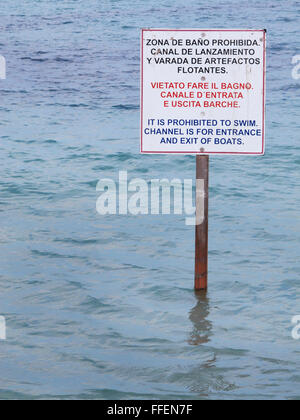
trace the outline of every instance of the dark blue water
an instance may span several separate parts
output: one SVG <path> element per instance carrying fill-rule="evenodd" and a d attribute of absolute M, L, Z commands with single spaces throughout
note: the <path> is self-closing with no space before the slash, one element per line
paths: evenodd
<path fill-rule="evenodd" d="M 12 0 L 1 5 L 1 28 L 0 53 L 7 59 L 7 80 L 0 80 L 0 314 L 7 318 L 7 341 L 0 341 L 0 398 L 117 398 L 182 399 L 300 398 L 300 341 L 293 340 L 291 318 L 300 312 L 299 286 L 300 204 L 299 177 L 300 155 L 300 81 L 292 79 L 292 57 L 300 52 L 299 37 L 300 1 L 185 1 L 97 0 L 59 1 Z M 144 156 L 139 153 L 139 30 L 143 27 L 197 28 L 268 28 L 267 144 L 265 157 L 212 157 L 211 162 L 210 238 L 210 287 L 207 295 L 193 293 L 194 228 L 185 226 L 184 216 L 100 216 L 95 211 L 97 181 L 101 178 L 117 178 L 119 170 L 127 170 L 130 178 L 194 178 L 195 158 L 188 156 Z"/>

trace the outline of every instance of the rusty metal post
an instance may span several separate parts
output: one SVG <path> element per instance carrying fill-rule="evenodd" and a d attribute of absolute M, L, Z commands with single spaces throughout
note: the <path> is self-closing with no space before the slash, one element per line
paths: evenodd
<path fill-rule="evenodd" d="M 195 245 L 195 290 L 207 290 L 208 284 L 207 278 L 208 276 L 208 211 L 209 189 L 209 155 L 196 155 L 196 180 L 203 180 L 196 183 L 196 222 Z M 198 188 L 200 184 L 203 188 Z"/>

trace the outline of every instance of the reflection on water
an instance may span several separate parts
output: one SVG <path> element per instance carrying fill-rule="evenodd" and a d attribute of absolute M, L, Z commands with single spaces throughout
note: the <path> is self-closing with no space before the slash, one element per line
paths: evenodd
<path fill-rule="evenodd" d="M 195 296 L 197 300 L 196 306 L 191 310 L 189 319 L 190 319 L 193 325 L 193 329 L 188 340 L 189 344 L 194 345 L 204 344 L 209 342 L 212 328 L 212 323 L 207 319 L 209 315 L 209 301 L 206 291 L 195 291 Z"/>
<path fill-rule="evenodd" d="M 206 291 L 195 291 L 196 304 L 192 310 L 191 310 L 189 318 L 192 323 L 193 328 L 188 339 L 188 343 L 193 346 L 200 346 L 198 352 L 199 362 L 188 373 L 189 382 L 188 385 L 189 392 L 196 394 L 198 399 L 208 399 L 210 393 L 213 389 L 225 391 L 232 388 L 233 385 L 227 381 L 223 374 L 216 366 L 216 353 L 210 349 L 201 346 L 202 345 L 210 342 L 212 337 L 212 323 L 209 319 L 210 309 L 210 303 Z"/>

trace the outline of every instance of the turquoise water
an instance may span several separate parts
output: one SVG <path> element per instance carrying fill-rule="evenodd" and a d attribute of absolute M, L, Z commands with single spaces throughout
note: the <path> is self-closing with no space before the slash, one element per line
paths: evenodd
<path fill-rule="evenodd" d="M 299 178 L 300 152 L 299 129 L 300 81 L 292 78 L 292 56 L 300 54 L 299 37 L 300 1 L 164 1 L 80 0 L 76 1 L 12 0 L 1 5 L 0 53 L 7 59 L 7 80 L 0 80 L 1 99 L 0 110 L 0 314 L 7 318 L 7 341 L 0 341 L 0 398 L 14 398 L 183 399 L 300 398 L 300 341 L 293 340 L 291 318 L 300 313 L 299 285 L 300 205 Z M 194 295 L 193 289 L 194 228 L 185 226 L 184 216 L 100 216 L 95 211 L 97 181 L 101 178 L 117 178 L 119 170 L 127 170 L 130 178 L 194 178 L 195 158 L 188 156 L 143 156 L 139 154 L 139 31 L 140 27 L 201 28 L 268 28 L 267 148 L 265 157 L 211 157 L 210 244 L 209 294 Z"/>

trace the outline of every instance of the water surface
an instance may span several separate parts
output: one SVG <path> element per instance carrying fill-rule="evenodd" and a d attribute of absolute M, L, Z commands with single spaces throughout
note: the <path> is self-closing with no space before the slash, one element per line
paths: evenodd
<path fill-rule="evenodd" d="M 12 0 L 2 3 L 0 51 L 6 58 L 8 78 L 0 81 L 1 100 L 0 107 L 0 314 L 7 318 L 7 341 L 0 343 L 0 398 L 184 399 L 300 398 L 300 342 L 291 338 L 291 318 L 300 312 L 299 287 L 300 205 L 299 182 L 300 149 L 299 128 L 300 82 L 291 78 L 292 57 L 299 52 L 300 1 L 185 1 L 97 0 L 59 1 Z M 267 146 L 265 157 L 215 157 L 211 158 L 210 243 L 209 294 L 193 294 L 194 228 L 185 226 L 184 216 L 99 216 L 95 210 L 97 181 L 101 178 L 117 178 L 119 170 L 128 170 L 130 178 L 194 178 L 195 158 L 187 156 L 140 156 L 139 151 L 139 29 L 143 27 L 198 28 L 268 28 Z"/>

